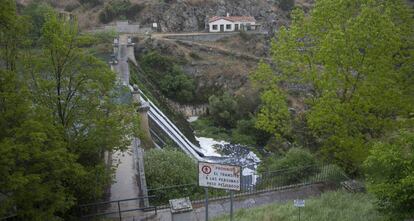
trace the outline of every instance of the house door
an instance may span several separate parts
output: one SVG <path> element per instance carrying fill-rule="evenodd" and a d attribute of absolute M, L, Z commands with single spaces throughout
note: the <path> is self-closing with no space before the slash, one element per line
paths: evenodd
<path fill-rule="evenodd" d="M 224 24 L 221 24 L 220 27 L 220 32 L 224 32 Z"/>
<path fill-rule="evenodd" d="M 239 29 L 239 24 L 235 24 L 235 31 L 238 31 Z"/>

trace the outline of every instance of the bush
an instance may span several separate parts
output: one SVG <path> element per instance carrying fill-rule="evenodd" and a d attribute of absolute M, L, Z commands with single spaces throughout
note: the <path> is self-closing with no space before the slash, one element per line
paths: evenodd
<path fill-rule="evenodd" d="M 178 66 L 174 66 L 172 71 L 163 76 L 159 83 L 160 89 L 163 94 L 170 98 L 182 103 L 189 102 L 193 100 L 194 96 L 195 84 L 192 78 L 184 74 Z"/>
<path fill-rule="evenodd" d="M 238 106 L 236 100 L 228 93 L 226 92 L 221 96 L 212 95 L 209 99 L 209 113 L 213 120 L 215 124 L 215 125 L 226 128 L 232 128 L 235 126 L 237 118 L 236 114 L 237 112 Z"/>
<path fill-rule="evenodd" d="M 376 201 L 379 210 L 399 220 L 414 218 L 414 132 L 401 131 L 388 142 L 377 142 L 371 150 L 370 154 L 364 163 L 368 186 L 368 190 L 376 196 L 378 200 Z"/>
<path fill-rule="evenodd" d="M 204 188 L 198 186 L 198 170 L 196 162 L 184 153 L 180 151 L 167 147 L 162 150 L 157 149 L 153 149 L 145 153 L 144 159 L 145 173 L 147 183 L 149 191 L 149 195 L 155 195 L 157 199 L 151 200 L 152 205 L 165 205 L 171 199 L 186 197 L 190 197 L 191 200 L 202 199 L 204 195 Z M 221 196 L 225 194 L 226 191 L 210 189 L 208 194 L 211 196 Z"/>
<path fill-rule="evenodd" d="M 206 117 L 202 117 L 204 118 L 200 118 L 196 121 L 192 122 L 192 126 L 196 132 L 196 135 L 202 137 L 207 137 L 212 138 L 218 140 L 230 140 L 230 138 L 228 134 L 229 133 L 226 129 L 218 127 L 216 127 L 211 119 Z"/>
<path fill-rule="evenodd" d="M 105 5 L 104 9 L 100 12 L 99 17 L 100 21 L 104 23 L 108 23 L 117 18 L 128 19 L 133 19 L 133 17 L 141 11 L 144 7 L 145 6 L 137 4 L 133 4 L 128 0 L 123 0 L 121 1 L 112 1 Z"/>
<path fill-rule="evenodd" d="M 264 146 L 268 140 L 270 136 L 270 134 L 256 128 L 255 125 L 255 118 L 247 118 L 249 119 L 244 119 L 237 121 L 237 125 L 235 129 L 233 130 L 232 131 L 232 142 L 242 144 L 253 146 L 256 145 L 260 146 Z"/>
<path fill-rule="evenodd" d="M 156 189 L 171 186 L 197 183 L 197 165 L 192 159 L 182 152 L 167 148 L 163 150 L 153 149 L 145 153 L 144 161 L 145 163 L 145 172 L 147 184 L 149 189 Z M 173 199 L 182 196 L 182 195 L 178 189 L 169 189 L 156 192 L 158 202 L 168 202 L 169 199 Z"/>
<path fill-rule="evenodd" d="M 314 156 L 307 150 L 299 148 L 291 148 L 283 157 L 272 156 L 266 159 L 259 167 L 259 171 L 264 172 L 270 172 L 269 177 L 273 177 L 273 175 L 277 175 L 276 177 L 282 176 L 283 177 L 277 185 L 288 185 L 298 183 L 314 175 L 319 172 L 318 162 Z M 269 181 L 274 185 L 273 180 Z"/>
<path fill-rule="evenodd" d="M 141 64 L 143 69 L 145 73 L 152 83 L 158 87 L 162 94 L 169 98 L 182 103 L 188 103 L 194 100 L 195 87 L 195 83 L 193 79 L 185 74 L 179 66 L 177 65 L 178 61 L 170 57 L 164 56 L 156 52 L 150 52 L 141 57 Z"/>

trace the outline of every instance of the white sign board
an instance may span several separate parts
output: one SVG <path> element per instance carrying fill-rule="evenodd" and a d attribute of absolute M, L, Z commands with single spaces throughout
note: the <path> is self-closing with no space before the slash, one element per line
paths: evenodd
<path fill-rule="evenodd" d="M 219 164 L 209 163 L 203 162 L 199 162 L 198 166 L 199 168 L 199 186 L 216 188 L 220 189 L 235 190 L 239 191 L 241 186 L 241 167 L 239 166 Z"/>
<path fill-rule="evenodd" d="M 305 200 L 296 199 L 298 200 L 294 200 L 294 206 L 297 207 L 305 207 Z"/>

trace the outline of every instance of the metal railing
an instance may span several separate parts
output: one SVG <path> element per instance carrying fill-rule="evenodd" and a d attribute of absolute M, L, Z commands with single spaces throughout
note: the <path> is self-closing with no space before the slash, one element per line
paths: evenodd
<path fill-rule="evenodd" d="M 122 210 L 122 202 L 137 201 L 141 201 L 147 199 L 155 198 L 155 196 L 149 196 L 147 197 L 142 197 L 117 200 L 101 202 L 85 204 L 81 205 L 78 207 L 79 211 L 79 217 L 82 219 L 102 217 L 114 214 L 118 214 L 119 220 L 122 221 L 122 213 L 130 212 L 135 211 L 142 211 L 146 212 L 151 211 L 155 211 L 155 216 L 157 213 L 157 206 L 138 207 L 136 208 L 126 209 Z M 108 207 L 112 206 L 110 205 L 112 204 L 116 204 L 118 210 L 114 211 L 108 211 Z"/>
<path fill-rule="evenodd" d="M 340 182 L 347 179 L 345 175 L 334 165 L 311 165 L 307 166 L 292 168 L 281 170 L 265 172 L 242 177 L 241 191 L 235 192 L 235 197 L 244 196 L 266 192 L 286 189 L 321 183 L 324 184 L 332 184 L 339 186 Z M 156 188 L 149 187 L 148 192 L 151 196 L 156 194 L 157 198 L 150 199 L 150 205 L 156 205 L 160 209 L 169 208 L 168 200 L 175 198 L 189 197 L 193 204 L 199 204 L 204 202 L 203 198 L 205 193 L 204 187 L 199 187 L 197 183 L 186 184 Z M 209 200 L 219 200 L 229 198 L 229 195 L 228 191 L 209 188 Z"/>

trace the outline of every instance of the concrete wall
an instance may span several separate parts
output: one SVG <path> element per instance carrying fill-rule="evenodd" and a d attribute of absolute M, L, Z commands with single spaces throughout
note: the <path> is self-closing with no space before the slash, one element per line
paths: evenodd
<path fill-rule="evenodd" d="M 254 29 L 255 22 L 233 22 L 223 19 L 219 19 L 219 20 L 209 23 L 209 32 L 215 33 L 220 32 L 231 32 L 241 30 L 247 30 L 247 26 L 252 24 L 251 28 Z M 223 25 L 223 30 L 221 29 L 221 25 Z M 238 28 L 236 28 L 236 26 L 237 24 Z"/>
<path fill-rule="evenodd" d="M 196 105 L 182 105 L 172 101 L 168 101 L 169 105 L 176 111 L 180 112 L 181 113 L 187 118 L 194 116 L 198 116 L 202 115 L 207 114 L 208 110 L 208 104 Z"/>
<path fill-rule="evenodd" d="M 211 34 L 213 33 L 207 34 L 209 33 L 204 34 L 200 34 L 184 35 L 171 35 L 166 38 L 172 39 L 190 41 L 205 41 L 212 42 L 217 41 L 223 38 L 233 35 L 238 34 L 238 32 L 223 32 L 221 33 L 217 33 Z"/>

